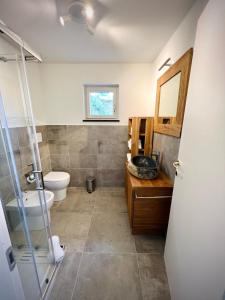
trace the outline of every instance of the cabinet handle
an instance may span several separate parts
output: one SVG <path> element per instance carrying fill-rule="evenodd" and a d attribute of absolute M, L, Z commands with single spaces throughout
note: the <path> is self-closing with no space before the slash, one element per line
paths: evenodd
<path fill-rule="evenodd" d="M 135 198 L 140 199 L 160 199 L 171 198 L 172 196 L 173 195 L 163 196 L 137 196 L 136 192 L 135 194 Z"/>

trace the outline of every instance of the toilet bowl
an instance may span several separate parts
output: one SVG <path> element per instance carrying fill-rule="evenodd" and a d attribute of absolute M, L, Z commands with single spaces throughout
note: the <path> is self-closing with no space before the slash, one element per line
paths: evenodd
<path fill-rule="evenodd" d="M 44 203 L 44 199 L 40 193 L 41 199 L 40 199 L 37 191 L 27 191 L 23 193 L 23 204 L 29 229 L 32 230 L 42 230 L 45 226 L 43 219 L 42 209 L 43 209 L 46 222 L 47 222 L 46 212 L 46 208 Z M 14 231 L 18 231 L 22 230 L 22 226 L 19 211 L 18 209 L 21 205 L 17 199 L 13 199 L 13 200 L 9 202 L 6 206 L 6 210 L 8 211 L 11 225 Z M 48 218 L 50 223 L 50 209 L 53 204 L 54 194 L 50 191 L 44 191 L 45 195 L 47 210 Z M 42 202 L 42 207 L 40 206 Z"/>
<path fill-rule="evenodd" d="M 58 172 L 52 171 L 54 172 L 49 172 L 48 174 L 44 176 L 44 183 L 46 188 L 54 193 L 54 201 L 60 201 L 66 198 L 67 192 L 67 186 L 69 185 L 70 179 L 70 174 L 65 172 Z"/>

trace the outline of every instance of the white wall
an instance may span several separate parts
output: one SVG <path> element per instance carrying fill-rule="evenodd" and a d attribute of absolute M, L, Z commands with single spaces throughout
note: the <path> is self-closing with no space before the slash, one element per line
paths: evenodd
<path fill-rule="evenodd" d="M 20 90 L 20 86 L 18 76 L 17 64 L 14 62 L 4 62 L 0 61 L 0 91 L 3 101 L 7 117 L 8 117 L 9 125 L 19 125 L 24 123 L 24 115 L 23 106 L 21 105 L 22 101 Z M 0 56 L 6 56 L 12 58 L 16 58 L 16 54 L 20 54 L 19 49 L 15 47 L 7 41 L 0 36 Z"/>
<path fill-rule="evenodd" d="M 3 98 L 4 105 L 6 113 L 8 120 L 9 126 L 23 126 L 26 124 L 26 120 L 21 93 L 20 79 L 18 70 L 18 66 L 20 66 L 21 74 L 23 74 L 22 63 L 14 61 L 4 62 L 0 61 L 0 92 Z M 39 123 L 43 124 L 45 119 L 43 108 L 43 104 L 44 100 L 42 94 L 43 90 L 41 85 L 41 81 L 40 64 L 36 63 L 27 63 L 27 68 L 33 108 L 34 114 L 38 125 Z M 20 55 L 20 48 L 15 46 L 15 44 L 4 39 L 0 36 L 0 56 L 4 56 L 8 58 L 16 59 L 16 55 Z M 21 77 L 24 79 L 24 76 Z"/>
<path fill-rule="evenodd" d="M 40 120 L 47 124 L 83 124 L 84 115 L 83 94 L 83 84 L 90 83 L 111 83 L 120 84 L 119 108 L 120 121 L 119 125 L 127 124 L 128 117 L 136 115 L 143 116 L 153 116 L 155 111 L 156 83 L 158 78 L 167 68 L 158 73 L 159 66 L 170 56 L 174 62 L 187 50 L 193 46 L 197 21 L 200 14 L 207 0 L 199 0 L 191 9 L 181 24 L 152 64 L 56 64 L 44 63 L 40 65 L 44 105 L 44 113 L 38 111 L 38 105 L 34 103 L 35 116 Z"/>
<path fill-rule="evenodd" d="M 45 100 L 43 96 L 43 87 L 41 75 L 42 75 L 41 70 L 41 63 L 28 62 L 26 65 L 27 67 L 28 80 L 29 84 L 30 92 L 31 96 L 33 113 L 35 118 L 36 124 L 37 125 L 45 125 L 46 121 L 45 102 Z"/>
<path fill-rule="evenodd" d="M 171 58 L 170 63 L 174 63 L 189 49 L 194 45 L 195 36 L 197 23 L 199 17 L 208 0 L 198 0 L 193 6 L 177 29 L 171 37 L 160 53 L 154 61 L 152 65 L 152 75 L 153 83 L 152 96 L 152 100 L 155 101 L 156 97 L 156 90 L 157 80 L 169 67 L 165 67 L 160 71 L 158 71 L 159 67 L 167 60 L 165 59 Z"/>
<path fill-rule="evenodd" d="M 184 176 L 176 178 L 166 244 L 165 259 L 168 277 L 171 290 L 172 300 L 220 300 L 225 299 L 225 219 L 224 215 L 225 209 L 225 88 L 224 80 L 225 76 L 225 0 L 210 0 L 199 20 L 197 30 L 190 82 L 180 147 L 179 158 L 182 162 L 181 170 Z"/>
<path fill-rule="evenodd" d="M 165 67 L 161 72 L 157 72 L 159 67 L 169 56 L 174 63 L 186 50 L 193 46 L 197 20 L 207 0 L 199 0 L 189 12 L 181 24 L 152 64 L 52 64 L 48 63 L 36 64 L 28 64 L 28 73 L 34 113 L 37 124 L 84 124 L 82 121 L 84 117 L 83 92 L 83 84 L 88 83 L 111 83 L 115 83 L 120 85 L 119 92 L 119 115 L 120 123 L 112 123 L 118 125 L 127 124 L 128 117 L 136 115 L 143 116 L 149 115 L 153 116 L 155 111 L 156 83 L 158 78 L 166 69 Z M 10 114 L 13 116 L 23 113 L 14 105 Z"/>
<path fill-rule="evenodd" d="M 135 115 L 146 116 L 154 113 L 154 103 L 151 98 L 151 64 L 53 64 L 43 63 L 41 66 L 41 74 L 43 86 L 44 98 L 45 103 L 44 107 L 47 124 L 81 124 L 84 117 L 83 88 L 83 84 L 88 84 L 92 83 L 101 84 L 119 84 L 119 117 L 120 121 L 119 125 L 127 124 L 129 116 Z"/>

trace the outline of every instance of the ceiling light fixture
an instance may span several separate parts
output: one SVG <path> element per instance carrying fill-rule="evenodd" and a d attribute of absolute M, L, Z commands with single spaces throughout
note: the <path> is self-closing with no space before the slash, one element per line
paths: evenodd
<path fill-rule="evenodd" d="M 84 10 L 84 13 L 87 19 L 91 20 L 92 18 L 93 20 L 94 14 L 94 10 L 92 6 L 88 5 L 87 4 Z"/>
<path fill-rule="evenodd" d="M 61 25 L 64 26 L 65 24 L 64 18 L 61 16 L 60 15 L 59 20 Z"/>
<path fill-rule="evenodd" d="M 106 9 L 101 3 L 99 0 L 63 0 L 65 1 L 59 0 L 55 0 L 57 5 L 58 15 L 58 19 L 61 25 L 62 26 L 66 26 L 69 22 L 73 21 L 81 24 L 86 26 L 87 29 L 90 34 L 94 34 L 96 28 L 98 24 L 105 15 L 106 13 Z"/>

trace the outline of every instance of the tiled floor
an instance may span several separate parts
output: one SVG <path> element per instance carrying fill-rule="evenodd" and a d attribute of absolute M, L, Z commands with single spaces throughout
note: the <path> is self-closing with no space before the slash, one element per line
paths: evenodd
<path fill-rule="evenodd" d="M 83 188 L 70 188 L 67 199 L 60 203 L 55 203 L 51 211 L 51 221 L 53 234 L 59 235 L 62 241 L 66 246 L 66 254 L 58 273 L 49 300 L 153 300 L 166 300 L 170 299 L 163 258 L 164 240 L 162 237 L 141 236 L 134 236 L 130 233 L 124 189 L 120 188 L 100 188 L 90 195 Z"/>

